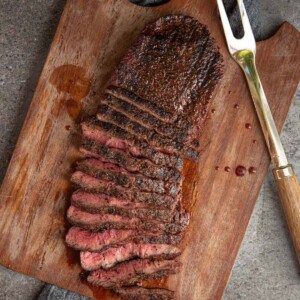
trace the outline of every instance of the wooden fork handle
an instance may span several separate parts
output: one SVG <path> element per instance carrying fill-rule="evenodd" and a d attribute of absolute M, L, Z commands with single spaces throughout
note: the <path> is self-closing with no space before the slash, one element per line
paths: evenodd
<path fill-rule="evenodd" d="M 274 168 L 273 172 L 280 196 L 282 205 L 284 212 L 288 225 L 293 242 L 299 264 L 300 264 L 300 188 L 297 177 L 293 169 L 292 164 L 282 168 Z"/>

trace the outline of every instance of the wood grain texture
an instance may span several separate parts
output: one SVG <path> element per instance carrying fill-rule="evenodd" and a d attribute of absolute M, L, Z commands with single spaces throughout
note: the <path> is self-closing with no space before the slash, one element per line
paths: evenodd
<path fill-rule="evenodd" d="M 280 169 L 274 169 L 273 172 L 276 184 L 279 192 L 282 205 L 287 222 L 293 242 L 295 251 L 300 264 L 300 188 L 297 176 L 295 173 L 293 176 L 286 177 L 277 175 L 282 174 L 282 170 L 287 168 L 292 169 L 292 166 L 288 166 L 288 167 Z"/>
<path fill-rule="evenodd" d="M 70 186 L 68 181 L 70 166 L 78 156 L 77 120 L 82 116 L 94 112 L 98 93 L 102 92 L 113 68 L 118 62 L 134 38 L 148 22 L 160 16 L 172 13 L 191 15 L 208 26 L 216 40 L 225 59 L 226 73 L 214 96 L 212 107 L 215 111 L 208 120 L 202 138 L 202 156 L 197 164 L 185 163 L 184 200 L 192 215 L 191 223 L 182 247 L 184 251 L 182 258 L 184 266 L 180 274 L 159 283 L 177 291 L 178 299 L 220 299 L 224 290 L 261 186 L 269 165 L 269 158 L 242 72 L 228 55 L 214 1 L 198 0 L 183 1 L 176 0 L 157 8 L 142 8 L 123 0 L 68 0 L 15 150 L 0 191 L 0 263 L 14 270 L 82 294 L 104 300 L 114 298 L 109 292 L 88 286 L 80 281 L 78 274 L 81 270 L 78 261 L 78 254 L 66 248 L 64 238 L 68 226 L 65 220 L 65 212 L 69 204 Z M 279 130 L 281 130 L 298 83 L 300 74 L 299 47 L 299 33 L 286 22 L 273 38 L 258 44 L 257 65 Z M 234 170 L 237 165 L 255 166 L 258 173 L 241 177 L 235 176 Z M 245 123 L 252 123 L 252 129 L 245 129 Z M 229 166 L 233 172 L 224 172 L 224 166 Z M 238 103 L 239 109 L 233 108 Z"/>

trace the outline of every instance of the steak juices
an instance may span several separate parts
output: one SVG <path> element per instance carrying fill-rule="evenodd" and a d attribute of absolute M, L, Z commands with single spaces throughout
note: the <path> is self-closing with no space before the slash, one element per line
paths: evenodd
<path fill-rule="evenodd" d="M 71 177 L 71 181 L 78 188 L 73 194 L 67 214 L 68 221 L 73 225 L 66 237 L 66 241 L 69 246 L 80 251 L 81 264 L 84 269 L 90 272 L 86 279 L 92 284 L 113 290 L 123 298 L 130 299 L 174 299 L 174 292 L 160 288 L 144 288 L 139 285 L 140 281 L 157 279 L 180 272 L 181 263 L 177 260 L 182 252 L 177 246 L 182 239 L 189 222 L 189 214 L 183 207 L 181 194 L 183 159 L 197 160 L 199 156 L 199 138 L 213 91 L 223 72 L 223 61 L 206 27 L 193 18 L 184 16 L 165 16 L 146 26 L 140 35 L 134 42 L 112 75 L 109 86 L 100 97 L 98 113 L 81 124 L 83 137 L 81 151 L 85 157 L 77 166 Z"/>

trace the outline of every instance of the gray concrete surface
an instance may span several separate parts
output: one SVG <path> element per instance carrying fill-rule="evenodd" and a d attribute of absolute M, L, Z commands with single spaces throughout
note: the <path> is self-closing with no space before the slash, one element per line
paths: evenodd
<path fill-rule="evenodd" d="M 65 2 L 61 0 L 0 0 L 0 125 L 2 129 L 0 133 L 0 181 L 2 180 L 33 94 L 61 13 Z M 296 300 L 300 299 L 300 280 L 299 272 L 276 191 L 271 174 L 268 174 L 264 184 L 231 277 L 224 296 L 224 300 L 243 299 L 267 299 L 278 300 L 284 299 Z M 44 285 L 39 281 L 0 267 L 0 300 L 34 300 Z M 300 25 L 300 0 L 262 0 L 263 11 L 266 17 L 263 26 L 270 29 L 278 25 L 284 20 L 288 20 L 299 29 Z M 288 117 L 282 136 L 289 157 L 300 175 L 300 93 L 298 93 Z"/>

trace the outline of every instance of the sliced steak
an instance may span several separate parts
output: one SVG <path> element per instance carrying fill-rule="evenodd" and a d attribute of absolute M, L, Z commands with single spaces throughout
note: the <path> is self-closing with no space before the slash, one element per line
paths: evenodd
<path fill-rule="evenodd" d="M 66 236 L 66 243 L 71 247 L 78 250 L 87 251 L 98 251 L 104 248 L 105 246 L 113 244 L 117 244 L 123 241 L 136 235 L 136 232 L 132 230 L 107 230 L 103 232 L 98 232 L 96 233 L 88 231 L 78 227 L 71 227 L 68 232 Z"/>
<path fill-rule="evenodd" d="M 152 192 L 160 194 L 165 194 L 175 197 L 178 193 L 179 185 L 166 182 L 159 180 L 152 179 L 143 175 L 135 174 L 130 173 L 124 169 L 116 165 L 109 163 L 103 162 L 99 160 L 95 159 L 86 159 L 77 163 L 76 170 L 80 171 L 101 180 L 108 181 L 113 183 L 119 186 L 125 187 L 147 192 Z"/>
<path fill-rule="evenodd" d="M 124 95 L 133 103 L 164 121 L 174 124 L 178 127 L 186 130 L 190 133 L 196 131 L 196 126 L 202 126 L 207 113 L 207 106 L 214 90 L 223 73 L 223 61 L 217 48 L 206 27 L 192 17 L 168 15 L 146 26 L 142 32 L 132 45 L 116 69 L 110 82 L 114 86 L 119 90 L 113 94 L 119 98 Z"/>
<path fill-rule="evenodd" d="M 114 266 L 118 263 L 126 261 L 135 258 L 167 260 L 169 259 L 173 259 L 180 255 L 181 253 L 180 249 L 174 246 L 161 244 L 142 244 L 128 243 L 128 244 L 117 246 L 119 247 L 111 247 L 98 253 L 94 252 L 85 251 L 80 253 L 81 266 L 88 271 L 93 271 L 101 268 L 106 269 L 110 268 Z"/>
<path fill-rule="evenodd" d="M 97 116 L 100 121 L 112 123 L 116 126 L 118 126 L 136 136 L 152 146 L 156 150 L 165 153 L 179 155 L 195 160 L 199 157 L 199 153 L 194 149 L 184 144 L 180 143 L 165 136 L 160 135 L 155 131 L 151 129 L 147 128 L 143 126 L 139 123 L 132 121 L 124 114 L 115 110 L 107 105 L 103 104 L 99 106 L 99 110 Z"/>
<path fill-rule="evenodd" d="M 133 209 L 140 208 L 144 208 L 148 206 L 145 203 L 141 202 L 134 202 L 119 198 L 112 197 L 105 194 L 95 194 L 86 192 L 83 190 L 79 189 L 72 194 L 71 201 L 75 203 L 80 206 L 88 205 L 91 209 L 95 208 L 96 209 L 107 206 L 121 208 Z"/>
<path fill-rule="evenodd" d="M 135 157 L 140 158 L 147 158 L 156 164 L 163 165 L 176 168 L 177 170 L 182 171 L 183 165 L 183 161 L 181 158 L 154 150 L 151 146 L 144 142 L 138 139 L 133 135 L 127 131 L 122 129 L 122 128 L 110 123 L 100 121 L 96 118 L 91 118 L 86 121 L 81 123 L 82 131 L 84 136 L 89 139 L 94 140 L 110 148 L 114 148 L 122 150 Z"/>
<path fill-rule="evenodd" d="M 103 194 L 117 198 L 121 198 L 133 202 L 144 203 L 150 206 L 154 206 L 158 208 L 168 208 L 173 209 L 181 195 L 176 198 L 170 196 L 153 193 L 145 192 L 141 192 L 137 190 L 118 187 L 110 182 L 102 181 L 86 174 L 80 171 L 75 171 L 71 177 L 71 182 L 83 189 L 89 192 Z"/>
<path fill-rule="evenodd" d="M 66 213 L 69 221 L 73 226 L 66 236 L 66 243 L 76 249 L 81 250 L 81 262 L 85 269 L 92 271 L 87 278 L 89 283 L 113 290 L 126 300 L 134 299 L 165 300 L 174 299 L 174 292 L 162 289 L 147 289 L 137 285 L 141 281 L 161 278 L 179 271 L 181 263 L 173 259 L 180 254 L 180 250 L 174 246 L 180 242 L 189 223 L 189 214 L 183 207 L 181 190 L 183 165 L 182 158 L 197 159 L 199 155 L 199 136 L 203 129 L 213 92 L 223 72 L 223 61 L 214 42 L 206 28 L 191 17 L 170 15 L 161 18 L 145 27 L 114 72 L 108 86 L 102 96 L 97 116 L 82 123 L 83 141 L 80 151 L 85 155 L 85 159 L 79 162 L 70 180 L 81 189 L 72 195 L 72 204 Z"/>
<path fill-rule="evenodd" d="M 66 243 L 71 247 L 77 250 L 86 251 L 100 251 L 105 249 L 109 247 L 118 247 L 129 243 L 144 244 L 161 244 L 178 245 L 182 238 L 182 234 L 176 235 L 172 235 L 164 233 L 162 234 L 156 234 L 152 233 L 133 230 L 116 230 L 112 229 L 106 230 L 102 232 L 93 232 L 77 227 L 71 227 L 68 232 L 66 236 Z"/>
<path fill-rule="evenodd" d="M 135 217 L 126 217 L 118 215 L 104 214 L 92 214 L 81 210 L 73 206 L 70 206 L 67 212 L 67 218 L 70 224 L 92 231 L 99 231 L 109 229 L 132 229 L 151 232 L 156 233 L 162 233 L 164 232 L 172 234 L 177 234 L 183 232 L 187 226 L 189 221 L 189 217 L 187 214 L 183 214 L 178 217 L 176 215 L 173 222 L 167 223 L 161 222 L 157 220 L 147 220 L 147 222 Z"/>
<path fill-rule="evenodd" d="M 116 149 L 109 148 L 102 144 L 89 139 L 84 139 L 80 150 L 88 156 L 99 158 L 103 161 L 106 161 L 120 166 L 124 168 L 130 172 L 138 172 L 142 174 L 151 178 L 155 178 L 168 181 L 166 180 L 177 182 L 181 178 L 180 174 L 177 170 L 163 166 L 158 166 L 154 164 L 150 161 L 146 159 L 139 159 L 131 156 L 123 152 Z"/>
<path fill-rule="evenodd" d="M 156 288 L 146 288 L 134 286 L 132 287 L 125 287 L 115 288 L 114 291 L 116 293 L 124 300 L 170 300 L 174 299 L 175 295 L 176 294 L 172 291 L 166 289 Z"/>
<path fill-rule="evenodd" d="M 161 222 L 171 222 L 173 215 L 173 210 L 169 209 L 157 209 L 153 207 L 141 207 L 141 203 L 131 202 L 128 206 L 128 202 L 114 198 L 114 205 L 110 204 L 105 198 L 110 198 L 103 194 L 98 195 L 82 192 L 84 193 L 73 193 L 71 200 L 72 205 L 84 211 L 95 214 L 107 214 L 118 215 L 127 217 L 131 218 L 135 217 L 145 221 L 150 220 L 157 220 Z M 136 207 L 133 205 L 136 204 Z"/>
<path fill-rule="evenodd" d="M 126 242 L 132 241 L 135 243 L 140 243 L 157 244 L 161 244 L 178 245 L 181 241 L 183 237 L 184 233 L 185 232 L 181 232 L 178 234 L 168 234 L 170 233 L 156 234 L 142 233 L 132 238 L 127 238 Z"/>
<path fill-rule="evenodd" d="M 174 234 L 178 234 L 184 232 L 188 226 L 190 221 L 190 215 L 183 207 L 181 202 L 180 201 L 177 205 L 176 211 L 175 211 L 172 222 L 166 224 L 166 226 L 165 231 Z"/>
<path fill-rule="evenodd" d="M 73 206 L 70 206 L 67 212 L 67 219 L 73 226 L 77 226 L 88 230 L 95 231 L 99 231 L 107 229 L 136 229 L 139 224 L 141 223 L 139 219 L 135 218 L 130 218 L 122 216 L 105 214 L 106 215 L 92 214 L 88 213 L 81 210 Z"/>
<path fill-rule="evenodd" d="M 167 110 L 162 109 L 159 105 L 154 102 L 147 99 L 147 98 L 143 99 L 133 92 L 125 88 L 120 87 L 122 86 L 109 85 L 104 92 L 135 106 L 140 109 L 150 114 L 154 117 L 159 119 L 163 122 L 172 124 L 176 117 L 174 117 L 172 113 Z M 183 125 L 183 129 L 187 130 L 191 125 L 187 120 L 184 127 Z"/>
<path fill-rule="evenodd" d="M 197 149 L 200 145 L 199 141 L 195 140 L 190 141 L 190 137 L 188 136 L 187 131 L 177 127 L 172 124 L 165 122 L 154 116 L 148 112 L 129 102 L 125 101 L 110 94 L 104 94 L 101 99 L 101 103 L 105 104 L 117 111 L 125 115 L 129 118 L 147 128 L 151 130 L 154 130 L 160 134 L 168 137 L 175 140 L 180 143 L 184 143 L 193 147 Z"/>
<path fill-rule="evenodd" d="M 138 259 L 122 263 L 108 270 L 101 269 L 91 272 L 87 279 L 90 283 L 97 286 L 101 286 L 107 288 L 114 288 L 119 286 L 123 286 L 132 285 L 142 280 L 160 279 L 161 278 L 168 275 L 175 274 L 179 271 L 181 264 L 180 262 L 172 260 L 153 261 L 146 259 Z"/>

